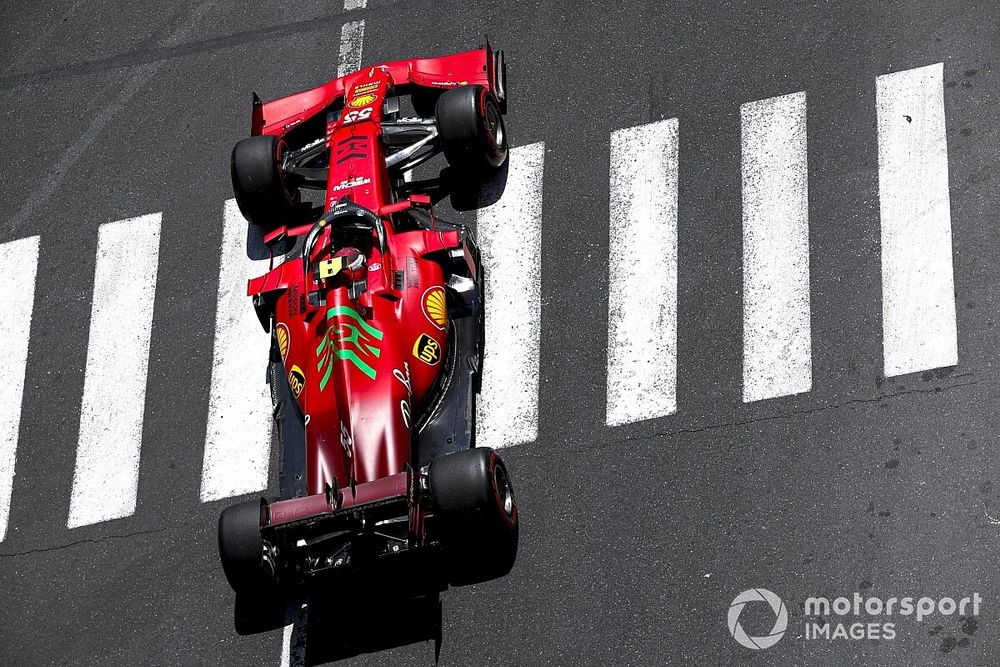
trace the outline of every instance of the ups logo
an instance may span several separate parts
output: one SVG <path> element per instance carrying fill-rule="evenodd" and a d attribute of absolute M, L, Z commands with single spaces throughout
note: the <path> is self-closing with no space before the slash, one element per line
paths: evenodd
<path fill-rule="evenodd" d="M 304 387 L 305 381 L 304 375 L 299 366 L 293 365 L 288 374 L 288 380 L 291 391 L 296 399 L 299 397 Z"/>
<path fill-rule="evenodd" d="M 417 359 L 429 365 L 434 365 L 440 362 L 441 354 L 441 346 L 435 339 L 426 334 L 421 334 L 419 338 L 415 341 L 412 352 Z"/>

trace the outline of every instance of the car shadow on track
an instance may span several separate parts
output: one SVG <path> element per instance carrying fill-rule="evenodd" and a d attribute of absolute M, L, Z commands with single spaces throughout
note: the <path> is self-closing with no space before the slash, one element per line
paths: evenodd
<path fill-rule="evenodd" d="M 335 599 L 328 602 L 312 601 L 305 612 L 305 619 L 293 628 L 290 656 L 290 665 L 320 665 L 367 653 L 373 653 L 416 643 L 432 641 L 436 661 L 440 648 L 441 636 L 441 596 L 436 595 L 400 600 L 377 598 L 362 601 Z"/>
<path fill-rule="evenodd" d="M 392 594 L 382 590 L 370 595 L 344 594 L 329 590 L 320 595 L 300 596 L 285 600 L 237 597 L 234 613 L 235 627 L 239 635 L 252 635 L 291 627 L 290 637 L 284 637 L 290 666 L 321 665 L 368 653 L 373 653 L 422 642 L 432 642 L 435 662 L 440 652 L 442 607 L 439 592 L 406 597 Z"/>

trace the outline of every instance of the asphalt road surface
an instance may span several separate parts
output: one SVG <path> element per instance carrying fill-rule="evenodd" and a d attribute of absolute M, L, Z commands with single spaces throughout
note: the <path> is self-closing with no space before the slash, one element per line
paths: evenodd
<path fill-rule="evenodd" d="M 248 131 L 251 89 L 269 100 L 332 79 L 345 58 L 366 63 L 473 49 L 484 32 L 507 52 L 511 70 L 509 132 L 521 155 L 543 156 L 541 182 L 511 216 L 539 214 L 538 256 L 524 265 L 538 344 L 525 340 L 528 402 L 503 453 L 515 481 L 522 520 L 519 558 L 508 578 L 442 595 L 440 664 L 994 664 L 1000 661 L 998 406 L 998 143 L 997 12 L 990 2 L 531 2 L 394 1 L 121 3 L 66 1 L 3 4 L 0 10 L 0 104 L 3 136 L 0 229 L 4 303 L 0 471 L 11 491 L 0 555 L 0 664 L 291 664 L 329 661 L 352 618 L 390 648 L 348 659 L 345 664 L 431 664 L 435 643 L 414 632 L 435 610 L 399 614 L 349 598 L 327 617 L 248 637 L 234 632 L 233 596 L 218 565 L 214 522 L 228 498 L 204 502 L 202 477 L 220 326 L 223 225 L 231 146 Z M 636 217 L 663 233 L 646 246 L 614 231 Z M 807 609 L 807 597 L 855 598 L 861 609 Z M 644 178 L 652 184 L 632 209 L 615 192 Z M 906 596 L 928 599 L 933 611 L 900 613 Z M 128 441 L 142 445 L 120 461 L 105 454 Z M 626 373 L 622 364 L 652 359 Z"/>

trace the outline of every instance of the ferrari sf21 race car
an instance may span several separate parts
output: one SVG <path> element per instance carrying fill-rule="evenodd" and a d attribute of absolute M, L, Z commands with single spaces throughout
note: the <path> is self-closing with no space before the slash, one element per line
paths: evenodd
<path fill-rule="evenodd" d="M 223 569 L 238 598 L 307 587 L 324 580 L 340 588 L 367 575 L 417 568 L 419 585 L 444 588 L 489 580 L 508 573 L 516 557 L 519 519 L 509 474 L 497 452 L 475 446 L 475 406 L 482 370 L 484 330 L 483 274 L 478 247 L 469 228 L 436 218 L 432 205 L 442 196 L 441 180 L 411 181 L 406 173 L 443 151 L 451 173 L 469 185 L 482 184 L 504 166 L 508 155 L 504 54 L 486 47 L 439 58 L 406 60 L 368 67 L 309 90 L 263 104 L 254 94 L 250 136 L 236 143 L 231 162 L 233 189 L 250 231 L 271 251 L 271 270 L 249 281 L 249 296 L 272 345 L 269 374 L 282 460 L 279 500 L 256 499 L 226 508 L 219 518 L 218 541 Z M 303 190 L 323 192 L 322 204 L 307 203 Z M 404 118 L 400 104 L 409 103 L 415 115 Z"/>

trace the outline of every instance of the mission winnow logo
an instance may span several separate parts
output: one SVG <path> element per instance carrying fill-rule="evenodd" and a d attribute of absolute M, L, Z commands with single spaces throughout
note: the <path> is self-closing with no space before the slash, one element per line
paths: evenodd
<path fill-rule="evenodd" d="M 897 624 L 912 618 L 919 622 L 935 614 L 943 616 L 979 616 L 983 598 L 977 593 L 960 598 L 946 597 L 939 598 L 906 596 L 878 597 L 865 597 L 855 591 L 850 597 L 843 596 L 831 598 L 823 596 L 807 597 L 801 606 L 804 613 L 802 638 L 806 640 L 891 640 L 897 637 Z M 780 597 L 768 589 L 753 588 L 740 592 L 729 606 L 727 617 L 729 633 L 741 645 L 752 650 L 768 649 L 779 642 L 788 630 L 789 620 L 787 607 Z M 740 621 L 744 611 L 753 605 L 769 607 L 775 618 L 770 631 L 757 635 L 749 635 Z"/>

